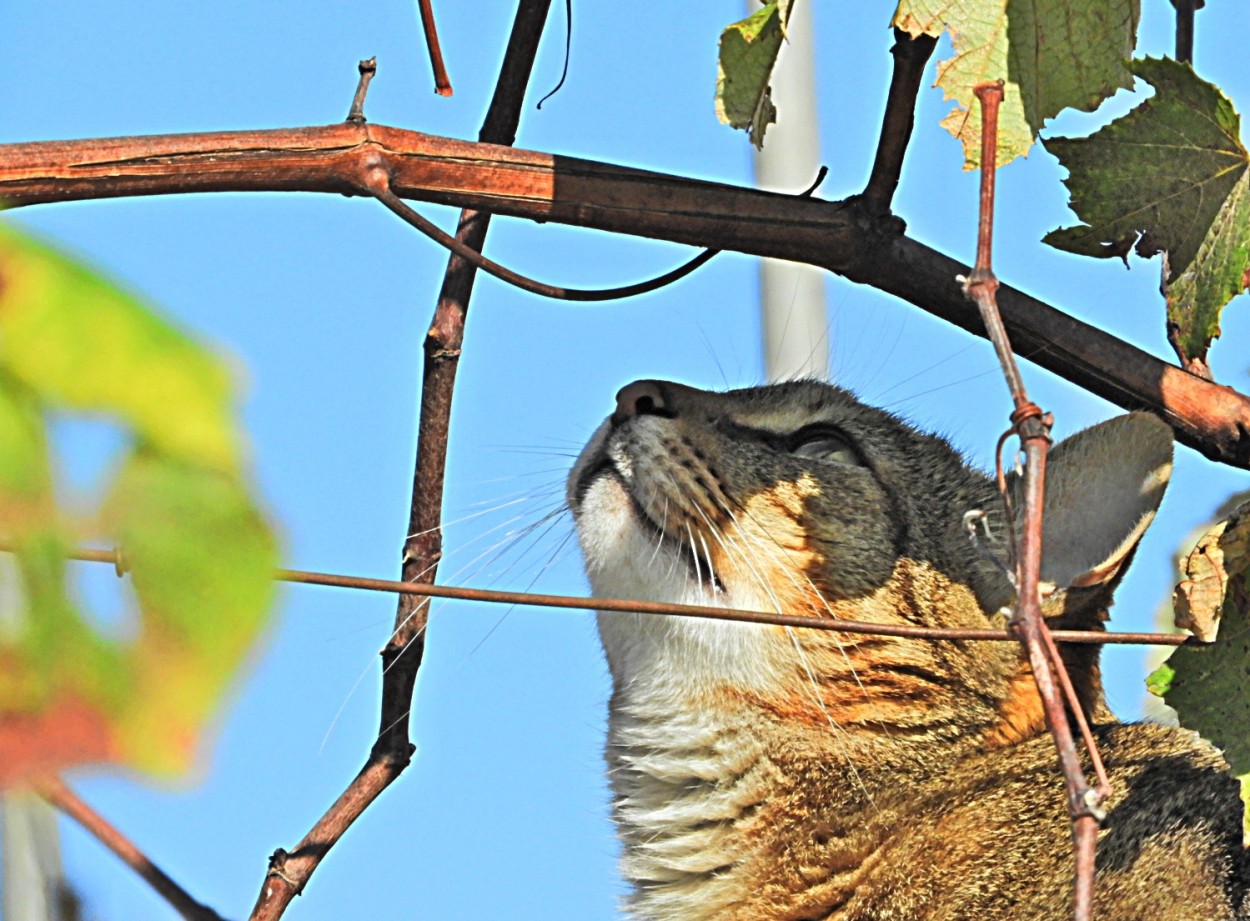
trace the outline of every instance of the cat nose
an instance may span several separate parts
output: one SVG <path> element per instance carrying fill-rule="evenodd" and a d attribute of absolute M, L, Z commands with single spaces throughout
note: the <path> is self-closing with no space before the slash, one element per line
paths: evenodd
<path fill-rule="evenodd" d="M 675 413 L 671 398 L 666 392 L 664 382 L 653 380 L 640 380 L 627 385 L 620 390 L 616 397 L 616 408 L 611 417 L 612 426 L 618 426 L 635 417 L 645 415 L 655 415 L 667 417 L 674 417 Z"/>

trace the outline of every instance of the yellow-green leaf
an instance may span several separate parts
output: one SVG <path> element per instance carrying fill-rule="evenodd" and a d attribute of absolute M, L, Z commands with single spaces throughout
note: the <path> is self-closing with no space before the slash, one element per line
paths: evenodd
<path fill-rule="evenodd" d="M 263 627 L 273 593 L 273 571 L 278 563 L 276 542 L 260 513 L 235 478 L 140 450 L 121 472 L 105 507 L 105 517 L 123 547 L 141 612 L 142 632 L 129 654 L 141 705 L 128 712 L 121 727 L 120 748 L 129 762 L 151 771 L 166 773 L 185 770 L 198 734 Z"/>
<path fill-rule="evenodd" d="M 719 45 L 716 111 L 720 121 L 733 127 L 748 130 L 752 142 L 757 148 L 762 147 L 766 127 L 776 121 L 776 110 L 771 98 L 771 77 L 785 34 L 792 0 L 770 0 L 756 13 L 727 27 L 722 33 Z"/>
<path fill-rule="evenodd" d="M 54 499 L 50 460 L 43 418 L 33 394 L 0 370 L 0 540 L 14 552 L 0 563 L 0 657 L 5 655 L 4 646 L 41 662 L 35 673 L 12 666 L 0 669 L 0 713 L 8 702 L 21 701 L 23 707 L 44 705 L 52 693 L 51 673 L 56 667 L 56 646 L 62 634 L 72 633 L 77 616 L 64 585 L 66 544 Z M 6 760 L 0 749 L 0 764 Z"/>
<path fill-rule="evenodd" d="M 37 402 L 27 390 L 0 371 L 0 443 L 4 449 L 0 454 L 0 504 L 6 529 L 11 529 L 22 503 L 51 503 L 51 473 L 43 421 Z"/>
<path fill-rule="evenodd" d="M 68 765 L 109 762 L 167 776 L 187 769 L 200 733 L 264 623 L 276 560 L 275 540 L 248 494 L 240 472 L 239 442 L 227 375 L 211 355 L 137 303 L 66 258 L 0 227 L 0 539 L 6 552 L 0 552 L 0 788 Z M 44 418 L 50 411 L 69 408 L 109 414 L 128 432 L 133 449 L 100 514 L 79 521 L 58 506 Z M 126 641 L 104 637 L 72 604 L 65 584 L 70 537 L 88 529 L 134 559 L 138 630 Z"/>
<path fill-rule="evenodd" d="M 33 392 L 0 370 L 0 538 L 11 552 L 0 553 L 0 788 L 34 771 L 59 768 L 62 764 L 110 758 L 108 714 L 121 712 L 130 685 L 118 669 L 119 657 L 113 648 L 89 629 L 70 600 L 65 584 L 68 542 L 54 501 L 50 460 L 42 413 Z"/>
<path fill-rule="evenodd" d="M 114 286 L 58 252 L 0 224 L 0 367 L 30 388 L 48 405 L 66 409 L 107 412 L 118 416 L 143 439 L 171 455 L 224 470 L 238 470 L 240 445 L 234 424 L 229 375 L 218 359 Z"/>
<path fill-rule="evenodd" d="M 900 0 L 892 24 L 912 35 L 926 34 L 937 38 L 945 29 L 951 32 L 954 55 L 938 65 L 937 84 L 956 106 L 941 123 L 963 144 L 966 169 L 979 167 L 981 114 L 973 90 L 979 84 L 1003 80 L 1006 92 L 999 114 L 998 167 L 1026 154 L 1045 122 L 1067 107 L 1089 112 L 1118 89 L 1133 85 L 1128 63 L 1135 45 L 1141 0 Z"/>

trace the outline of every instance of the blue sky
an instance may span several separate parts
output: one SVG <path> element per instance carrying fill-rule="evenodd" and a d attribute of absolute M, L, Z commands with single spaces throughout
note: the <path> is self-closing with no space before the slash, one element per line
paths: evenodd
<path fill-rule="evenodd" d="M 373 202 L 325 195 L 264 194 L 159 198 L 38 207 L 5 217 L 81 254 L 227 354 L 238 369 L 259 490 L 283 534 L 289 566 L 394 578 L 406 524 L 423 338 L 447 257 Z M 287 917 L 612 918 L 620 890 L 601 759 L 607 680 L 589 614 L 437 603 L 415 711 L 416 762 L 335 848 Z M 435 3 L 455 97 L 436 98 L 411 2 L 10 3 L 0 13 L 0 141 L 327 124 L 346 115 L 360 57 L 379 57 L 366 112 L 371 121 L 467 139 L 476 137 L 513 16 L 512 2 Z M 456 400 L 446 513 L 448 557 L 441 577 L 455 583 L 575 594 L 584 591 L 566 515 L 533 538 L 515 536 L 559 506 L 564 470 L 626 381 L 661 376 L 712 388 L 760 381 L 755 261 L 727 253 L 678 285 L 632 301 L 594 306 L 547 302 L 483 278 L 475 290 Z M 197 775 L 170 789 L 106 769 L 80 775 L 77 788 L 193 892 L 228 918 L 248 915 L 273 848 L 293 845 L 360 767 L 376 728 L 377 658 L 394 612 L 393 598 L 312 587 L 284 587 L 272 629 L 222 715 Z M 712 107 L 716 34 L 740 7 L 701 0 L 661 8 L 619 4 L 577 5 L 568 83 L 537 112 L 531 102 L 557 82 L 563 58 L 564 4 L 556 3 L 517 142 L 520 146 L 733 183 L 751 182 L 747 139 L 717 124 Z M 834 379 L 876 402 L 948 434 L 984 465 L 1010 408 L 989 346 L 909 306 L 832 277 L 828 282 Z M 1041 151 L 1001 172 L 996 267 L 1001 278 L 1166 357 L 1156 264 L 1121 265 L 1066 257 L 1036 242 L 1048 230 L 1071 221 L 1055 160 Z M 889 72 L 889 4 L 823 4 L 816 12 L 826 199 L 857 192 L 868 174 Z M 501 219 L 493 224 L 487 253 L 508 266 L 560 285 L 596 287 L 626 283 L 674 266 L 689 253 L 671 245 Z M 948 106 L 926 89 L 896 208 L 917 238 L 964 260 L 974 251 L 976 176 L 962 173 L 959 147 L 935 125 Z M 1247 479 L 1180 449 L 1172 493 L 1120 596 L 1115 626 L 1147 629 L 1171 586 L 1175 546 Z M 161 901 L 93 841 L 65 827 L 66 867 L 94 919 L 172 916 Z M 1198 14 L 1197 68 L 1246 108 L 1250 88 L 1242 44 L 1250 12 L 1227 3 Z M 1025 363 L 1031 398 L 1056 414 L 1061 434 L 1113 414 L 1114 408 Z M 117 438 L 99 422 L 63 426 L 67 479 L 82 489 L 105 469 Z M 1245 391 L 1249 387 L 1245 303 L 1233 304 L 1211 358 L 1217 377 Z M 1111 704 L 1130 716 L 1141 706 L 1141 652 L 1108 655 Z M 1172 6 L 1164 0 L 1145 0 L 1142 53 L 1170 53 Z M 109 629 L 121 631 L 111 571 L 81 574 Z M 449 228 L 452 210 L 422 207 Z M 1088 131 L 1090 119 L 1071 117 L 1061 127 Z"/>

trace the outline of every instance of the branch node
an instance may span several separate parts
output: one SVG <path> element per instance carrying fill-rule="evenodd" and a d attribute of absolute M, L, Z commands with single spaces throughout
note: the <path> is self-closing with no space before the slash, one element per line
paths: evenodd
<path fill-rule="evenodd" d="M 1104 804 L 1106 795 L 1100 788 L 1088 788 L 1084 793 L 1082 797 L 1079 811 L 1073 813 L 1075 818 L 1084 815 L 1088 815 L 1100 824 L 1106 819 L 1107 813 Z"/>
<path fill-rule="evenodd" d="M 1038 406 L 1027 399 L 1022 399 L 1011 414 L 1012 431 L 1016 432 L 1023 441 L 1032 438 L 1043 438 L 1049 443 L 1053 442 L 1049 434 L 1054 422 L 1053 414 L 1045 412 Z"/>
<path fill-rule="evenodd" d="M 279 848 L 270 856 L 267 874 L 269 877 L 279 879 L 288 885 L 296 896 L 301 895 L 304 887 L 302 882 L 285 872 L 286 862 L 292 855 L 283 848 Z"/>
<path fill-rule="evenodd" d="M 117 577 L 122 579 L 130 570 L 130 564 L 128 559 L 123 553 L 120 543 L 114 548 L 113 555 L 114 570 Z"/>
<path fill-rule="evenodd" d="M 392 168 L 385 156 L 371 146 L 366 145 L 362 150 L 359 164 L 361 185 L 364 191 L 374 197 L 380 198 L 385 195 L 394 196 L 391 190 L 392 174 Z"/>

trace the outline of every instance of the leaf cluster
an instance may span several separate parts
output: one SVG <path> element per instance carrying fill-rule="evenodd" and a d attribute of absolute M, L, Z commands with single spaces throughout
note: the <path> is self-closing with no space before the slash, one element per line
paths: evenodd
<path fill-rule="evenodd" d="M 0 225 L 0 537 L 14 554 L 0 568 L 4 615 L 0 639 L 0 785 L 82 761 L 109 761 L 167 777 L 188 768 L 201 730 L 264 623 L 271 596 L 277 541 L 249 493 L 229 376 L 221 361 L 142 305 L 136 299 L 68 257 L 9 228 Z M 110 481 L 81 513 L 71 509 L 59 487 L 49 429 L 66 412 L 103 415 L 123 428 L 129 444 Z M 138 626 L 132 638 L 114 639 L 98 631 L 68 590 L 67 557 L 84 539 L 122 548 L 118 570 L 130 569 Z"/>

